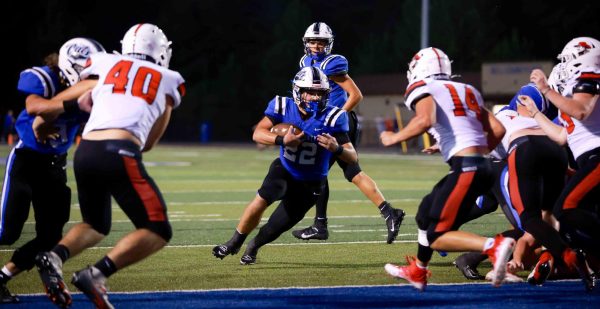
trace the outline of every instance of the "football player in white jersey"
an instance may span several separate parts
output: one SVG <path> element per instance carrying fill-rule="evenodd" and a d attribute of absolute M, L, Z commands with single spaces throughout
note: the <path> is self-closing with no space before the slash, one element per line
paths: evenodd
<path fill-rule="evenodd" d="M 551 273 L 553 264 L 560 264 L 568 269 L 586 271 L 585 258 L 581 252 L 570 248 L 568 244 L 564 242 L 556 228 L 555 220 L 550 215 L 542 216 L 542 212 L 550 214 L 564 186 L 564 180 L 567 169 L 568 161 L 565 150 L 559 145 L 551 140 L 540 127 L 534 118 L 537 113 L 545 113 L 548 109 L 547 103 L 541 92 L 532 84 L 523 87 L 520 92 L 519 98 L 526 94 L 528 98 L 535 98 L 537 112 L 530 115 L 527 108 L 518 101 L 513 110 L 508 109 L 497 114 L 507 131 L 502 142 L 508 151 L 509 188 L 511 204 L 518 214 L 523 228 L 540 244 L 547 249 L 542 254 L 535 268 L 528 278 L 529 284 L 538 285 L 543 283 Z M 548 221 L 543 220 L 544 216 Z"/>
<path fill-rule="evenodd" d="M 550 87 L 545 75 L 541 70 L 533 70 L 530 79 L 549 101 L 559 109 L 562 127 L 556 125 L 549 119 L 540 113 L 535 105 L 531 103 L 531 99 L 523 95 L 521 99 L 540 126 L 553 140 L 562 145 L 566 143 L 572 151 L 577 164 L 577 170 L 567 183 L 554 207 L 554 214 L 560 223 L 560 232 L 571 240 L 571 246 L 581 248 L 588 252 L 598 256 L 600 252 L 600 222 L 594 210 L 600 199 L 600 109 L 598 102 L 600 95 L 600 41 L 589 37 L 579 37 L 568 42 L 559 56 L 561 71 L 558 82 L 563 87 Z M 593 288 L 593 281 L 586 272 L 579 272 L 588 290 Z M 545 262 L 551 269 L 553 260 Z M 562 93 L 558 92 L 562 88 Z M 540 259 L 540 263 L 545 263 Z"/>
<path fill-rule="evenodd" d="M 497 146 L 505 131 L 501 123 L 484 106 L 481 94 L 471 85 L 450 81 L 451 69 L 449 57 L 437 48 L 430 47 L 421 50 L 412 58 L 407 74 L 409 83 L 405 96 L 407 106 L 417 113 L 405 128 L 396 133 L 389 131 L 380 133 L 383 145 L 388 146 L 420 135 L 433 127 L 439 135 L 440 150 L 444 158 L 450 164 L 450 172 L 432 189 L 433 200 L 430 207 L 427 230 L 418 230 L 418 257 L 407 257 L 408 266 L 385 264 L 385 270 L 392 276 L 404 279 L 421 291 L 425 288 L 430 273 L 427 267 L 434 250 L 443 251 L 481 251 L 487 254 L 493 263 L 494 285 L 499 285 L 504 279 L 507 261 L 514 248 L 514 239 L 500 235 L 493 238 L 487 238 L 471 233 L 458 230 L 477 197 L 487 191 L 494 183 L 490 160 L 486 155 Z"/>
<path fill-rule="evenodd" d="M 83 222 L 75 225 L 51 251 L 40 253 L 36 259 L 36 264 L 48 295 L 55 304 L 65 307 L 72 301 L 62 275 L 62 264 L 69 258 L 98 243 L 111 231 L 111 195 L 135 225 L 136 230 L 126 235 L 97 263 L 74 273 L 71 282 L 100 308 L 112 308 L 106 293 L 105 283 L 108 277 L 123 268 L 141 260 L 164 247 L 172 235 L 165 202 L 156 184 L 146 171 L 141 158 L 141 152 L 150 150 L 158 141 L 167 127 L 172 109 L 177 107 L 185 93 L 184 81 L 179 73 L 168 69 L 171 53 L 170 42 L 160 28 L 151 24 L 138 24 L 129 29 L 122 40 L 122 55 L 108 54 L 93 54 L 81 76 L 98 75 L 97 85 L 79 100 L 93 100 L 92 112 L 83 132 L 82 140 L 75 154 L 74 167 Z"/>

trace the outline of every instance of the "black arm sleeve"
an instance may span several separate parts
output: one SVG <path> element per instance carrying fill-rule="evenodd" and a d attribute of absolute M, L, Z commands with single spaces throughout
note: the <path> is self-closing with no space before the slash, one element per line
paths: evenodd
<path fill-rule="evenodd" d="M 348 134 L 346 133 L 348 132 L 338 132 L 331 135 L 337 140 L 337 141 L 339 145 L 342 145 L 350 142 L 350 139 Z"/>

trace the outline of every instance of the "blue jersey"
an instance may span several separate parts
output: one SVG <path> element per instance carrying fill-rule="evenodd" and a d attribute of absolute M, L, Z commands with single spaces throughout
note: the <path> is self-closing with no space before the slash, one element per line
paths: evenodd
<path fill-rule="evenodd" d="M 311 66 L 320 68 L 328 77 L 340 75 L 344 75 L 348 73 L 348 61 L 343 55 L 331 54 L 329 55 L 304 55 L 300 60 L 299 64 L 300 68 Z M 336 83 L 331 80 L 329 80 L 331 90 L 328 104 L 341 108 L 345 103 L 348 97 L 346 92 Z"/>
<path fill-rule="evenodd" d="M 55 121 L 54 126 L 58 128 L 59 135 L 57 139 L 46 144 L 38 143 L 35 138 L 32 127 L 36 115 L 29 115 L 25 109 L 18 116 L 15 125 L 20 140 L 16 148 L 28 148 L 42 153 L 53 154 L 61 154 L 66 153 L 68 149 L 72 144 L 79 128 L 80 123 L 84 120 L 80 112 L 70 113 L 64 113 Z M 44 67 L 34 67 L 21 72 L 17 88 L 22 93 L 26 95 L 36 94 L 47 99 L 50 99 L 63 89 L 60 82 L 57 74 L 45 65 Z"/>
<path fill-rule="evenodd" d="M 335 134 L 349 131 L 348 118 L 346 112 L 339 108 L 328 105 L 322 112 L 318 112 L 306 120 L 302 119 L 302 115 L 292 98 L 276 96 L 269 104 L 264 114 L 272 120 L 274 124 L 283 123 L 293 124 L 303 130 L 307 140 L 297 147 L 280 146 L 280 159 L 284 166 L 292 175 L 295 179 L 302 180 L 320 180 L 327 176 L 329 169 L 329 163 L 332 153 L 319 145 L 314 137 L 322 133 Z"/>

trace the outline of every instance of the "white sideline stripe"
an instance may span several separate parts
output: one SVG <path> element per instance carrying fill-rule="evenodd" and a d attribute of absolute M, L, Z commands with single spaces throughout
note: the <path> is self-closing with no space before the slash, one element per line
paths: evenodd
<path fill-rule="evenodd" d="M 242 201 L 222 201 L 192 202 L 170 202 L 166 204 L 170 205 L 174 205 L 178 206 L 183 205 L 212 205 L 235 204 L 247 204 L 249 200 L 244 200 Z M 330 200 L 329 202 L 330 204 L 355 203 L 370 203 L 366 200 Z M 398 202 L 411 202 L 418 201 L 421 199 L 411 198 L 405 199 L 392 199 L 387 201 L 393 203 Z"/>
<path fill-rule="evenodd" d="M 239 201 L 218 201 L 196 202 L 167 202 L 168 206 L 171 205 L 179 206 L 182 205 L 215 205 L 238 204 L 246 204 L 250 201 L 246 200 L 241 200 Z M 342 203 L 370 203 L 366 200 L 330 200 L 329 203 L 341 204 Z M 393 203 L 398 202 L 408 202 L 421 201 L 417 198 L 406 198 L 404 199 L 391 199 L 387 201 Z M 71 204 L 71 208 L 79 208 L 79 204 L 76 203 Z M 120 209 L 117 204 L 112 205 L 112 209 Z"/>
<path fill-rule="evenodd" d="M 366 244 L 383 244 L 387 241 L 358 241 L 356 242 L 334 242 L 311 243 L 305 242 L 280 244 L 276 243 L 270 243 L 269 246 L 313 246 L 336 245 L 343 245 Z M 212 244 L 208 245 L 168 245 L 163 248 L 172 248 L 176 249 L 185 248 L 211 248 L 218 244 Z M 393 243 L 416 243 L 418 240 L 397 240 Z M 114 247 L 91 247 L 87 249 L 98 250 L 102 250 L 111 249 Z M 15 251 L 12 249 L 2 249 L 0 252 L 10 252 Z"/>
<path fill-rule="evenodd" d="M 240 220 L 235 218 L 230 219 L 218 218 L 210 218 L 206 219 L 170 219 L 169 222 L 223 222 L 234 221 L 236 222 Z M 334 219 L 352 219 L 359 218 L 357 219 L 372 218 L 381 218 L 381 216 L 365 216 L 357 215 L 355 216 L 330 216 L 327 218 Z M 171 218 L 175 217 L 176 218 L 182 217 L 193 218 L 210 217 L 214 217 L 223 216 L 220 214 L 207 214 L 203 215 L 178 215 L 170 216 Z M 112 223 L 129 223 L 131 220 L 113 220 Z M 66 223 L 71 224 L 79 223 L 82 221 L 69 221 Z M 30 225 L 35 224 L 35 221 L 29 221 L 24 224 Z M 330 225 L 330 227 L 342 227 L 345 225 Z M 414 215 L 405 215 L 405 218 L 409 218 L 414 217 Z M 385 230 L 363 230 L 366 231 L 387 231 Z M 269 218 L 261 218 L 261 221 L 267 221 Z M 305 220 L 309 220 L 309 219 L 302 219 Z"/>

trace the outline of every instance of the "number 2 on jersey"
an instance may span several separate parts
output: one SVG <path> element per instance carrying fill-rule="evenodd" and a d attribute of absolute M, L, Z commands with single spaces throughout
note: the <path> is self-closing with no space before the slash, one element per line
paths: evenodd
<path fill-rule="evenodd" d="M 467 116 L 463 103 L 460 99 L 456 89 L 453 85 L 449 84 L 444 84 L 449 91 L 454 104 L 454 116 Z M 471 89 L 465 86 L 465 98 L 466 104 L 468 109 L 476 113 L 477 119 L 481 121 L 481 112 L 480 107 L 477 101 L 476 97 Z"/>
<path fill-rule="evenodd" d="M 149 104 L 153 103 L 156 97 L 159 85 L 162 79 L 162 74 L 158 71 L 148 67 L 141 66 L 136 70 L 131 89 L 131 95 L 141 98 Z M 133 61 L 121 60 L 114 65 L 107 75 L 104 84 L 113 84 L 113 93 L 122 94 L 126 93 L 129 80 L 128 74 L 132 67 Z"/>

